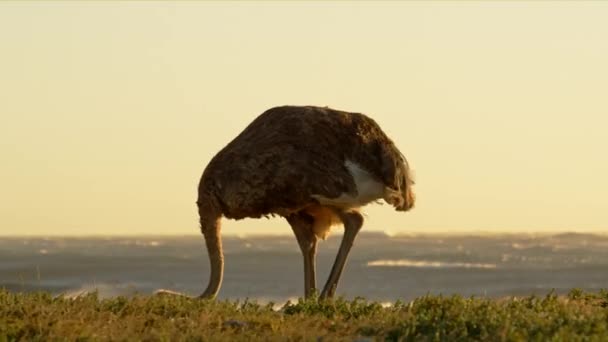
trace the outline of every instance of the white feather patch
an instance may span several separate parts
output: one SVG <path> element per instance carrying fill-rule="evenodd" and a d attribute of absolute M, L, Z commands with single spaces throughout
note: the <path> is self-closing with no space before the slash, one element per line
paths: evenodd
<path fill-rule="evenodd" d="M 358 208 L 384 197 L 385 187 L 382 183 L 375 179 L 371 174 L 356 163 L 346 159 L 345 165 L 355 182 L 357 192 L 355 195 L 346 193 L 341 194 L 338 198 L 327 198 L 321 195 L 311 195 L 322 205 L 327 205 L 345 209 Z"/>

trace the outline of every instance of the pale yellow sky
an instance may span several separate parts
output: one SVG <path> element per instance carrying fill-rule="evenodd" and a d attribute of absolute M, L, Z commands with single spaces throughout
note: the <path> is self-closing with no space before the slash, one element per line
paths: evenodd
<path fill-rule="evenodd" d="M 39 234 L 197 234 L 196 189 L 200 175 L 210 158 L 263 110 L 282 104 L 312 104 L 365 113 L 376 119 L 409 159 L 416 172 L 417 208 L 409 214 L 397 213 L 388 206 L 369 206 L 365 229 L 395 232 L 517 232 L 576 231 L 605 232 L 608 225 L 608 136 L 608 4 L 603 2 L 452 2 L 326 3 L 322 2 L 258 3 L 67 2 L 4 2 L 0 4 L 0 235 Z M 224 221 L 225 234 L 292 233 L 282 219 L 264 220 Z"/>

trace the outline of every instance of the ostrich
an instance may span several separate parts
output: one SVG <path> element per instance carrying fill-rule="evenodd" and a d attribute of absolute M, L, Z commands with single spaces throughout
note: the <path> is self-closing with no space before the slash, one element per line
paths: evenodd
<path fill-rule="evenodd" d="M 267 110 L 250 123 L 239 135 L 213 157 L 205 169 L 199 183 L 197 203 L 201 227 L 209 256 L 211 272 L 208 285 L 200 298 L 215 298 L 220 289 L 223 277 L 224 261 L 220 232 L 221 217 L 235 219 L 283 216 L 292 228 L 302 253 L 304 262 L 304 291 L 306 299 L 316 291 L 316 253 L 318 239 L 325 239 L 332 225 L 342 223 L 344 227 L 344 234 L 334 263 L 320 298 L 330 298 L 334 295 L 351 247 L 364 221 L 359 209 L 366 204 L 383 199 L 399 211 L 406 211 L 412 208 L 415 201 L 408 163 L 405 158 L 374 120 L 362 114 L 336 110 L 325 107 L 303 106 L 282 106 Z"/>

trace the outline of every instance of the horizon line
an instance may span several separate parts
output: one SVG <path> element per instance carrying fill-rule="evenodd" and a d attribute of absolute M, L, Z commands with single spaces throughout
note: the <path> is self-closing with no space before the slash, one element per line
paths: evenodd
<path fill-rule="evenodd" d="M 608 232 L 586 231 L 561 230 L 549 231 L 545 230 L 533 231 L 498 231 L 476 230 L 468 231 L 449 231 L 421 232 L 417 231 L 409 232 L 365 231 L 358 233 L 365 235 L 383 235 L 387 237 L 433 236 L 512 236 L 516 235 L 523 236 L 543 236 L 574 235 L 585 235 L 608 236 Z M 7 238 L 123 238 L 160 238 L 183 237 L 203 237 L 202 233 L 185 233 L 181 234 L 163 233 L 114 233 L 106 234 L 102 233 L 64 234 L 22 234 L 0 234 L 0 239 Z M 238 238 L 261 237 L 274 237 L 293 236 L 293 233 L 288 232 L 274 233 L 270 232 L 258 233 L 235 233 L 229 232 L 221 235 L 230 238 L 236 237 Z M 342 236 L 343 232 L 332 232 L 329 238 L 333 236 Z"/>

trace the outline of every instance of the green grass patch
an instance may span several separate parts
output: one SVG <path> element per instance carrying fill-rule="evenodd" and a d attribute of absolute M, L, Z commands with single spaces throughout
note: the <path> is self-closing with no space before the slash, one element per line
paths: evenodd
<path fill-rule="evenodd" d="M 425 296 L 410 302 L 398 302 L 388 308 L 359 298 L 352 301 L 341 299 L 331 301 L 305 300 L 287 304 L 279 310 L 274 310 L 272 304 L 263 305 L 247 300 L 241 302 L 200 300 L 174 296 L 138 296 L 130 298 L 120 297 L 102 300 L 94 293 L 72 299 L 52 296 L 47 293 L 13 293 L 0 289 L 0 341 L 107 340 L 193 341 L 223 340 L 230 341 L 268 340 L 327 341 L 339 340 L 446 341 L 480 340 L 485 341 L 575 341 L 579 340 L 608 341 L 608 291 L 588 293 L 573 289 L 568 296 L 549 295 L 542 297 L 507 298 L 503 299 L 465 298 L 458 296 Z"/>

